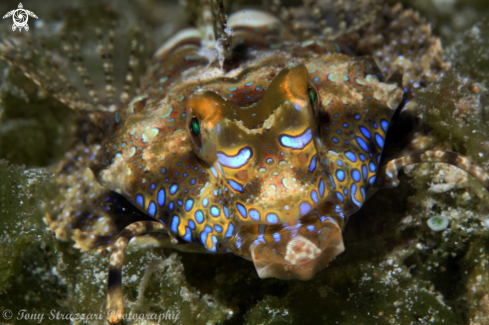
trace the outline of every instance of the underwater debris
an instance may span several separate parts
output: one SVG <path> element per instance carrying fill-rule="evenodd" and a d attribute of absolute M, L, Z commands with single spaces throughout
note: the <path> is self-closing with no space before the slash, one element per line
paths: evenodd
<path fill-rule="evenodd" d="M 449 219 L 443 216 L 434 216 L 427 220 L 428 227 L 429 226 L 433 231 L 437 232 L 442 231 L 448 228 L 449 224 Z"/>

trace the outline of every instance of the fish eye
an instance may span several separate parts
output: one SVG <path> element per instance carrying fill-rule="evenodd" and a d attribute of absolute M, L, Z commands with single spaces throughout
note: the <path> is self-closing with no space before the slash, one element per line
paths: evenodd
<path fill-rule="evenodd" d="M 307 91 L 307 95 L 308 97 L 314 113 L 315 118 L 316 117 L 318 116 L 319 108 L 319 97 L 318 93 L 316 89 L 310 80 L 309 81 L 309 85 Z"/>
<path fill-rule="evenodd" d="M 198 119 L 194 116 L 193 116 L 190 122 L 190 126 L 189 126 L 191 131 L 194 136 L 199 136 L 200 134 L 200 127 Z"/>

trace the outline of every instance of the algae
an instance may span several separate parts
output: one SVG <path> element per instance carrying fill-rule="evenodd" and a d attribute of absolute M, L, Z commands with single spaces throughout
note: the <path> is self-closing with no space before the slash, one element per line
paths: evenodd
<path fill-rule="evenodd" d="M 349 222 L 344 233 L 346 251 L 310 281 L 259 279 L 251 262 L 229 255 L 220 256 L 174 252 L 168 249 L 130 245 L 126 256 L 123 276 L 126 312 L 179 315 L 166 319 L 163 323 L 202 324 L 293 324 L 299 323 L 356 324 L 489 324 L 489 280 L 487 272 L 489 241 L 487 192 L 478 183 L 455 168 L 440 165 L 425 164 L 405 169 L 400 178 L 402 184 L 396 189 L 378 192 Z M 105 295 L 108 259 L 103 253 L 83 253 L 72 247 L 71 243 L 58 241 L 42 222 L 44 212 L 42 203 L 60 200 L 51 172 L 76 135 L 75 124 L 78 117 L 16 71 L 2 65 L 0 96 L 0 157 L 10 161 L 0 161 L 0 311 L 12 310 L 17 318 L 20 309 L 44 314 L 46 324 L 52 310 L 65 314 L 90 313 L 104 316 Z M 452 63 L 451 69 L 433 84 L 419 90 L 411 103 L 432 132 L 435 147 L 463 153 L 487 168 L 489 161 L 489 131 L 487 127 L 489 108 L 487 77 L 489 73 L 489 41 L 487 20 L 483 19 L 489 9 L 486 1 L 414 1 L 402 1 L 407 6 L 421 11 L 433 25 L 434 33 L 442 37 L 446 59 Z M 184 17 L 187 10 L 189 22 L 195 20 L 192 0 L 172 17 L 160 14 L 176 6 L 167 2 L 145 1 L 137 8 L 124 2 L 120 10 L 132 17 L 146 13 L 158 43 L 179 27 L 178 17 Z M 23 4 L 44 19 L 44 24 L 54 24 L 66 15 L 66 8 L 77 9 L 95 4 L 76 1 L 63 9 L 50 0 L 43 5 L 27 2 Z M 451 222 L 447 229 L 435 233 L 426 223 L 432 216 L 442 216 Z M 0 4 L 5 12 L 18 5 L 14 0 Z M 32 320 L 18 320 L 14 318 L 11 323 L 30 324 Z M 103 318 L 90 323 L 104 324 Z M 55 323 L 71 323 L 64 319 Z M 140 319 L 129 323 L 143 323 Z M 38 167 L 48 167 L 50 172 Z"/>

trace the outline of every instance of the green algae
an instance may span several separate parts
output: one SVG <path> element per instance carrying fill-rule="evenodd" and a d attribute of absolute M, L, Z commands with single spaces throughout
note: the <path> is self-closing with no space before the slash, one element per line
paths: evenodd
<path fill-rule="evenodd" d="M 488 228 L 484 226 L 487 215 L 487 193 L 475 181 L 457 173 L 455 169 L 426 164 L 405 169 L 399 189 L 381 191 L 357 214 L 351 217 L 344 234 L 346 251 L 310 281 L 284 281 L 258 278 L 251 262 L 230 255 L 218 256 L 171 252 L 167 249 L 130 246 L 126 255 L 123 277 L 126 312 L 162 314 L 168 311 L 180 314 L 176 323 L 189 324 L 291 324 L 302 323 L 353 324 L 488 324 L 489 280 L 487 273 Z M 82 253 L 71 247 L 71 243 L 60 242 L 44 228 L 41 201 L 59 200 L 49 172 L 0 162 L 1 233 L 0 246 L 0 310 L 10 309 L 16 312 L 22 308 L 48 316 L 53 309 L 62 313 L 89 313 L 104 315 L 108 259 L 100 254 Z M 446 55 L 452 63 L 452 69 L 433 84 L 418 91 L 413 104 L 436 139 L 436 146 L 461 152 L 486 167 L 489 156 L 487 120 L 487 78 L 489 71 L 485 54 L 489 52 L 486 22 L 479 21 L 486 9 L 484 2 L 472 2 L 473 8 L 481 7 L 480 14 L 472 17 L 470 11 L 460 10 L 459 17 L 476 25 L 454 23 L 459 2 L 450 11 L 436 13 L 424 2 L 406 1 L 410 6 L 423 10 L 430 20 L 437 23 L 435 29 L 445 36 Z M 9 69 L 3 76 L 1 97 L 3 113 L 0 117 L 0 156 L 13 163 L 34 166 L 53 165 L 70 145 L 75 117 L 36 86 Z M 426 221 L 436 214 L 450 220 L 451 228 L 434 233 Z M 456 183 L 452 189 L 441 186 L 448 183 Z"/>

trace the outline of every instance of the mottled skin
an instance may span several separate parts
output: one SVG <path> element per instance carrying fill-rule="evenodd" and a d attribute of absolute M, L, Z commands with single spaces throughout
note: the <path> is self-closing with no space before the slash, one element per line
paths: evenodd
<path fill-rule="evenodd" d="M 114 113 L 99 113 L 92 116 L 95 125 L 104 128 L 106 139 L 87 148 L 80 146 L 70 154 L 60 168 L 58 179 L 65 192 L 65 203 L 55 208 L 45 220 L 61 239 L 73 238 L 81 249 L 112 248 L 108 285 L 108 309 L 117 312 L 108 315 L 111 323 L 119 323 L 123 308 L 120 278 L 124 250 L 131 237 L 150 232 L 167 233 L 178 249 L 220 253 L 231 252 L 253 261 L 260 277 L 309 279 L 344 250 L 341 232 L 349 216 L 359 210 L 371 192 L 371 187 L 390 187 L 398 185 L 397 170 L 408 164 L 427 161 L 450 163 L 463 168 L 489 188 L 487 173 L 465 157 L 451 153 L 432 151 L 396 159 L 396 152 L 389 152 L 389 161 L 383 157 L 387 131 L 397 122 L 391 119 L 412 88 L 433 79 L 446 66 L 442 63 L 439 41 L 430 36 L 429 29 L 416 14 L 396 7 L 383 13 L 387 21 L 392 18 L 391 28 L 384 30 L 382 20 L 325 38 L 299 40 L 287 34 L 286 28 L 270 14 L 252 12 L 230 16 L 229 25 L 235 31 L 232 40 L 233 56 L 223 63 L 208 45 L 207 33 L 194 29 L 183 30 L 165 43 L 155 54 L 136 95 Z M 24 67 L 22 59 L 3 51 L 2 58 L 17 65 L 37 82 L 43 84 L 42 76 Z M 54 96 L 69 102 L 70 95 L 58 94 Z M 89 107 L 83 103 L 72 102 L 71 107 Z M 91 168 L 99 184 L 94 179 L 87 165 Z M 395 74 L 400 66 L 406 70 Z"/>

